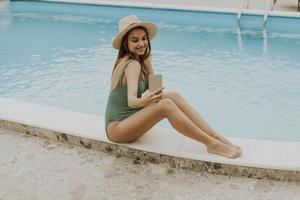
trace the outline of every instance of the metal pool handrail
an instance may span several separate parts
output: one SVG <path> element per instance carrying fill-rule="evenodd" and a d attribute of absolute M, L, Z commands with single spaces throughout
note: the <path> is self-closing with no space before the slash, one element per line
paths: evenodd
<path fill-rule="evenodd" d="M 246 10 L 249 6 L 249 0 L 243 0 L 241 0 L 240 8 L 238 14 L 237 18 L 238 24 L 238 25 L 240 24 L 240 20 L 242 13 L 244 9 L 244 7 L 245 1 L 246 1 Z M 273 2 L 271 9 L 273 9 L 273 6 L 276 1 L 276 0 L 268 0 L 265 11 L 264 18 L 263 20 L 264 24 L 263 26 L 265 26 L 268 15 L 268 12 L 270 7 L 271 1 Z M 297 0 L 299 1 L 300 1 L 300 0 Z"/>
<path fill-rule="evenodd" d="M 275 0 L 269 0 L 268 0 L 265 11 L 264 18 L 264 25 L 265 25 L 268 15 L 269 8 L 271 3 L 271 1 L 273 1 L 273 3 L 272 7 L 273 7 Z"/>
<path fill-rule="evenodd" d="M 237 18 L 238 21 L 238 25 L 240 23 L 240 19 L 242 14 L 243 9 L 244 11 L 244 7 L 245 1 L 246 1 L 246 10 L 249 6 L 249 0 L 244 0 L 242 0 L 240 6 L 240 7 Z"/>

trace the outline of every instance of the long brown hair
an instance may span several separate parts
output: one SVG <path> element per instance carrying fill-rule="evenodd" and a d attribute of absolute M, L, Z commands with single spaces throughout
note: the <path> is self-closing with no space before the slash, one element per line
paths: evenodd
<path fill-rule="evenodd" d="M 123 36 L 121 46 L 113 69 L 113 73 L 116 67 L 120 62 L 120 59 L 126 56 L 128 56 L 130 60 L 131 59 L 137 60 L 140 64 L 142 69 L 140 75 L 140 79 L 142 74 L 144 75 L 144 78 L 147 78 L 149 74 L 149 72 L 147 69 L 144 61 L 151 55 L 151 46 L 149 38 L 147 29 L 141 26 L 139 26 L 134 28 L 129 31 Z M 136 58 L 134 54 L 131 52 L 130 51 L 128 47 L 128 37 L 131 31 L 135 29 L 141 29 L 145 31 L 148 43 L 147 49 L 145 51 L 144 55 L 138 56 L 138 58 Z"/>

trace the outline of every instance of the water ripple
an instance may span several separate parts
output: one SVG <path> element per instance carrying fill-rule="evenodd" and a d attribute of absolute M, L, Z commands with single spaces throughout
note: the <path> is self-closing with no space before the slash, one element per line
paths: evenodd
<path fill-rule="evenodd" d="M 94 18 L 82 16 L 61 15 L 53 15 L 37 13 L 14 13 L 13 16 L 14 17 L 18 18 L 20 20 L 25 20 L 29 19 L 36 20 L 53 21 L 70 22 L 74 22 L 86 24 L 109 24 L 113 22 L 113 21 L 108 19 Z"/>

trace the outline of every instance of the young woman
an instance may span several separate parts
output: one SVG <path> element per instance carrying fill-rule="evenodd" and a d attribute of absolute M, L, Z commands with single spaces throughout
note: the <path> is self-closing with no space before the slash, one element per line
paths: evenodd
<path fill-rule="evenodd" d="M 111 141 L 117 143 L 128 143 L 133 142 L 139 138 L 161 120 L 167 118 L 171 125 L 180 133 L 206 145 L 208 152 L 221 155 L 230 158 L 236 158 L 241 156 L 242 152 L 241 148 L 231 143 L 215 131 L 200 115 L 192 106 L 188 104 L 182 96 L 176 92 L 170 92 L 164 93 L 162 88 L 147 94 L 142 97 L 142 95 L 148 88 L 148 76 L 154 73 L 151 62 L 151 46 L 150 41 L 156 35 L 157 29 L 155 24 L 148 22 L 141 22 L 136 16 L 132 15 L 119 20 L 119 32 L 113 41 L 113 48 L 120 50 L 112 73 L 110 93 L 106 109 L 105 118 L 107 138 Z"/>

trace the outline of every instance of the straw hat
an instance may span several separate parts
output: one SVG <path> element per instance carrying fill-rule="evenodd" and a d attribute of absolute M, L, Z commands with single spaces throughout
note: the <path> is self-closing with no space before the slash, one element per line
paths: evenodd
<path fill-rule="evenodd" d="M 135 15 L 133 15 L 125 17 L 119 21 L 119 32 L 115 38 L 113 40 L 113 46 L 115 49 L 119 49 L 121 45 L 122 39 L 125 34 L 132 29 L 139 26 L 146 28 L 150 40 L 153 39 L 157 32 L 157 28 L 156 25 L 150 22 L 143 22 L 138 19 Z"/>

